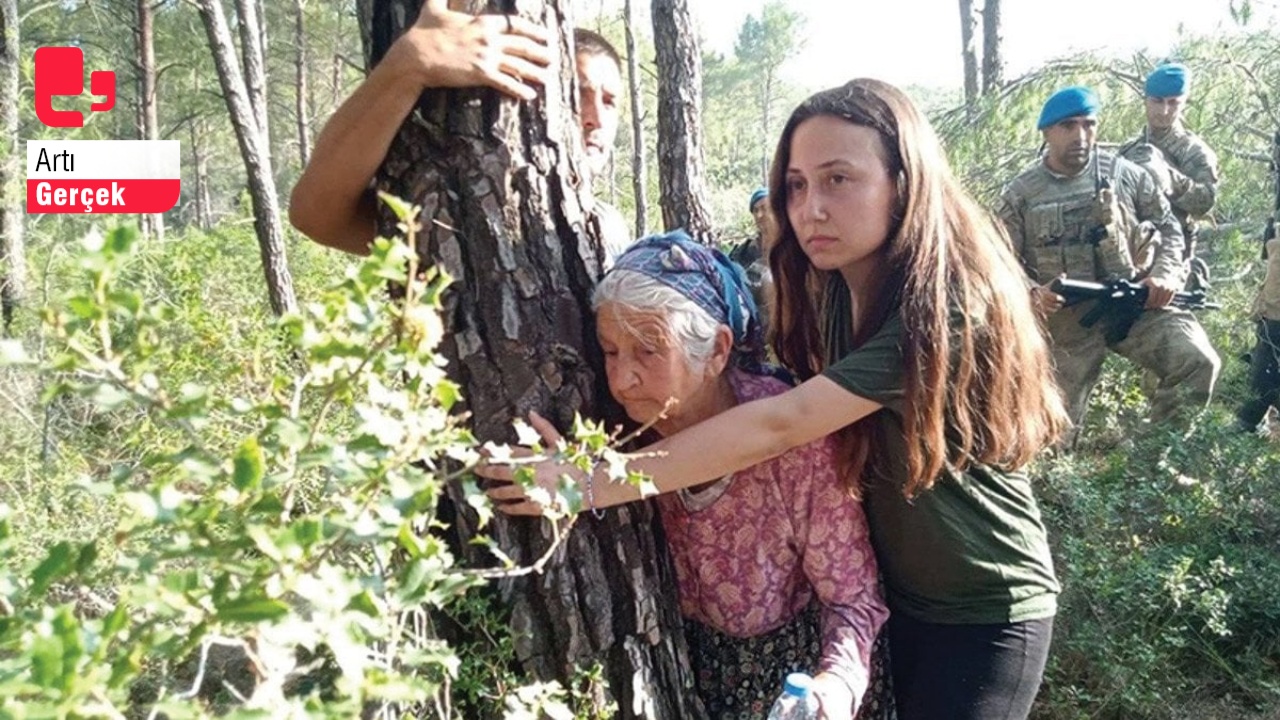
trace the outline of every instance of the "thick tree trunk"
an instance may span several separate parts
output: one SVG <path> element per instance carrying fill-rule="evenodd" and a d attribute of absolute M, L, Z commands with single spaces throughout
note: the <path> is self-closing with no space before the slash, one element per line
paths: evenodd
<path fill-rule="evenodd" d="M 309 96 L 307 67 L 305 21 L 305 6 L 303 0 L 295 0 L 295 69 L 296 73 L 295 92 L 295 112 L 298 135 L 297 139 L 299 152 L 300 166 L 305 168 L 308 163 L 310 143 L 308 101 Z"/>
<path fill-rule="evenodd" d="M 286 259 L 283 228 L 274 179 L 266 146 L 268 142 L 254 113 L 235 55 L 229 30 L 220 0 L 196 0 L 216 67 L 222 92 L 235 132 L 247 175 L 255 224 L 271 308 L 278 315 L 296 310 L 296 300 Z"/>
<path fill-rule="evenodd" d="M 14 317 L 25 296 L 26 276 L 24 241 L 24 221 L 22 183 L 20 178 L 24 175 L 24 165 L 20 156 L 19 132 L 20 74 L 21 64 L 19 18 L 16 0 L 0 0 L 0 317 L 5 335 L 9 335 Z"/>
<path fill-rule="evenodd" d="M 156 65 L 154 47 L 154 8 L 151 3 L 155 0 L 136 0 L 135 37 L 138 72 L 140 139 L 147 140 L 159 140 L 158 111 L 158 101 L 156 87 Z M 142 215 L 142 229 L 145 236 L 163 240 L 164 236 L 164 215 L 159 213 Z"/>
<path fill-rule="evenodd" d="M 581 187 L 582 159 L 577 153 L 571 95 L 574 62 L 562 43 L 544 101 L 521 105 L 490 90 L 428 91 L 393 144 L 378 180 L 379 188 L 422 206 L 418 253 L 444 267 L 455 280 L 444 303 L 450 373 L 462 384 L 479 440 L 513 441 L 511 420 L 535 408 L 567 430 L 575 413 L 599 415 L 605 393 L 589 298 L 604 259 L 600 239 L 589 235 Z M 600 520 L 585 512 L 543 573 L 503 582 L 501 591 L 510 608 L 518 661 L 533 678 L 568 680 L 572 667 L 600 663 L 622 717 L 696 718 L 702 715 L 693 693 L 670 564 L 656 537 L 656 520 L 651 504 L 641 503 L 604 512 Z M 544 521 L 499 518 L 491 528 L 504 550 L 523 563 L 531 563 L 550 546 Z M 418 15 L 418 0 L 375 0 L 372 16 L 372 55 L 376 62 L 405 24 Z M 573 30 L 563 11 L 568 0 L 521 0 L 518 10 L 564 38 Z M 456 486 L 450 489 L 452 534 L 463 543 L 475 535 L 474 522 Z M 507 9 L 472 1 L 459 4 L 470 12 Z M 463 544 L 458 547 L 470 562 L 491 562 Z M 394 219 L 383 217 L 383 232 L 393 231 Z"/>
<path fill-rule="evenodd" d="M 999 90 L 1003 84 L 1004 61 L 1002 54 L 1002 35 L 1001 0 L 985 0 L 983 11 L 983 94 L 988 94 Z"/>
<path fill-rule="evenodd" d="M 647 210 L 647 172 L 643 128 L 643 109 L 639 65 L 633 29 L 634 18 L 631 0 L 624 0 L 624 25 L 628 72 L 628 81 L 631 111 L 632 129 L 632 155 L 631 162 L 633 194 L 635 209 L 635 238 L 643 237 L 647 232 L 648 225 Z"/>
<path fill-rule="evenodd" d="M 700 241 L 711 245 L 711 215 L 707 199 L 701 118 L 702 85 L 700 52 L 689 13 L 687 0 L 654 0 L 651 5 L 658 72 L 658 153 L 661 205 L 665 230 L 683 228 Z"/>
<path fill-rule="evenodd" d="M 979 64 L 976 44 L 977 36 L 978 19 L 973 6 L 973 0 L 959 0 L 960 24 L 961 30 L 964 83 L 964 99 L 966 106 L 972 107 L 979 96 L 981 89 L 979 83 Z"/>

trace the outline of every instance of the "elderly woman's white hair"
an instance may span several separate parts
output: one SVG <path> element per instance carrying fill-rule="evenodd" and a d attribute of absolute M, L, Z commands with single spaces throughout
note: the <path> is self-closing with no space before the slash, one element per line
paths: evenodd
<path fill-rule="evenodd" d="M 721 325 L 704 309 L 688 297 L 658 280 L 643 273 L 625 269 L 615 269 L 607 274 L 597 287 L 592 298 L 592 308 L 597 312 L 608 302 L 635 311 L 660 313 L 671 340 L 684 354 L 691 368 L 700 371 L 713 356 L 716 333 Z M 627 328 L 629 332 L 637 333 L 633 328 Z"/>

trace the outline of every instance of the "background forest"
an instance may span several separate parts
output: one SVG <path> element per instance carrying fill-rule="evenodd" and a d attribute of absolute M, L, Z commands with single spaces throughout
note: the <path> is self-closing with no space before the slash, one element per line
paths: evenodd
<path fill-rule="evenodd" d="M 405 245 L 382 241 L 366 261 L 323 248 L 294 233 L 280 217 L 316 132 L 363 76 L 365 50 L 356 17 L 363 0 L 228 1 L 224 20 L 250 119 L 230 117 L 211 44 L 221 0 L 0 0 L 3 198 L 4 341 L 0 341 L 0 717 L 401 717 L 604 717 L 620 710 L 605 699 L 600 667 L 582 666 L 556 684 L 521 674 L 497 576 L 519 568 L 475 570 L 465 561 L 475 550 L 447 546 L 430 522 L 445 485 L 476 459 L 475 441 L 451 410 L 460 398 L 438 355 L 440 276 L 417 280 Z M 1186 37 L 1172 54 L 1197 74 L 1186 122 L 1220 153 L 1223 190 L 1201 245 L 1221 308 L 1199 316 L 1225 363 L 1216 398 L 1190 438 L 1182 441 L 1142 428 L 1145 402 L 1132 366 L 1109 361 L 1076 452 L 1042 460 L 1033 468 L 1064 588 L 1049 667 L 1035 718 L 1280 718 L 1280 444 L 1232 430 L 1233 412 L 1245 396 L 1250 304 L 1262 277 L 1259 240 L 1275 195 L 1270 140 L 1280 126 L 1280 32 L 1251 28 L 1247 3 L 1233 4 L 1239 29 L 1217 37 Z M 709 204 L 718 240 L 727 246 L 749 236 L 747 196 L 763 182 L 779 127 L 795 103 L 815 89 L 784 82 L 779 72 L 804 42 L 807 19 L 772 1 L 742 24 L 732 54 L 702 53 L 702 115 Z M 1063 84 L 1092 84 L 1104 98 L 1101 140 L 1121 143 L 1142 127 L 1141 80 L 1160 57 L 1065 57 L 1018 78 L 974 77 L 968 92 L 908 87 L 932 117 L 964 182 L 985 202 L 1037 154 L 1034 119 L 1046 95 Z M 21 210 L 24 140 L 146 138 L 182 140 L 183 198 L 163 219 L 27 215 Z M 610 175 L 596 190 L 631 219 L 647 197 L 646 231 L 658 231 L 657 68 L 651 28 L 635 23 L 641 117 L 634 130 L 626 108 Z M 115 111 L 95 114 L 80 131 L 50 130 L 34 119 L 31 54 L 40 45 L 85 47 L 88 66 L 116 69 L 119 94 Z M 575 19 L 624 47 L 628 10 L 579 1 Z M 266 184 L 246 177 L 246 144 L 266 160 Z M 582 446 L 596 451 L 608 441 L 600 429 L 584 428 Z M 387 301 L 387 282 L 408 282 L 408 303 Z M 638 145 L 648 168 L 636 185 L 630 160 Z M 276 254 L 273 291 L 263 280 L 268 246 Z"/>

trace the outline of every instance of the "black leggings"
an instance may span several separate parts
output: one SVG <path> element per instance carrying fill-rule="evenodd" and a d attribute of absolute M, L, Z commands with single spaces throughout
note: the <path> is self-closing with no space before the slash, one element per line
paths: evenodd
<path fill-rule="evenodd" d="M 1280 408 L 1280 321 L 1270 320 L 1258 320 L 1256 326 L 1257 343 L 1251 352 L 1250 385 L 1254 395 L 1241 407 L 1237 414 L 1243 429 L 1254 430 L 1267 414 L 1270 407 Z"/>
<path fill-rule="evenodd" d="M 899 720 L 1026 720 L 1041 682 L 1052 634 L 1052 618 L 1005 624 L 977 625 L 949 625 L 925 623 L 895 612 L 889 620 L 890 657 Z"/>

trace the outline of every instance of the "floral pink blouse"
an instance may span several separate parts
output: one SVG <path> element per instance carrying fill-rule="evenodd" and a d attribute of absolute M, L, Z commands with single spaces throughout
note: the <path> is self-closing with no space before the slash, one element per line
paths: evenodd
<path fill-rule="evenodd" d="M 861 699 L 868 685 L 871 646 L 888 615 L 879 586 L 876 564 L 861 503 L 849 497 L 836 471 L 836 440 L 830 436 L 734 474 L 696 492 L 685 491 L 658 496 L 658 503 L 676 568 L 682 614 L 738 638 L 760 635 L 781 627 L 803 611 L 816 595 L 821 605 L 822 654 L 817 672 L 830 672 L 842 678 Z M 774 378 L 734 371 L 730 379 L 740 403 L 783 393 L 788 386 Z"/>

